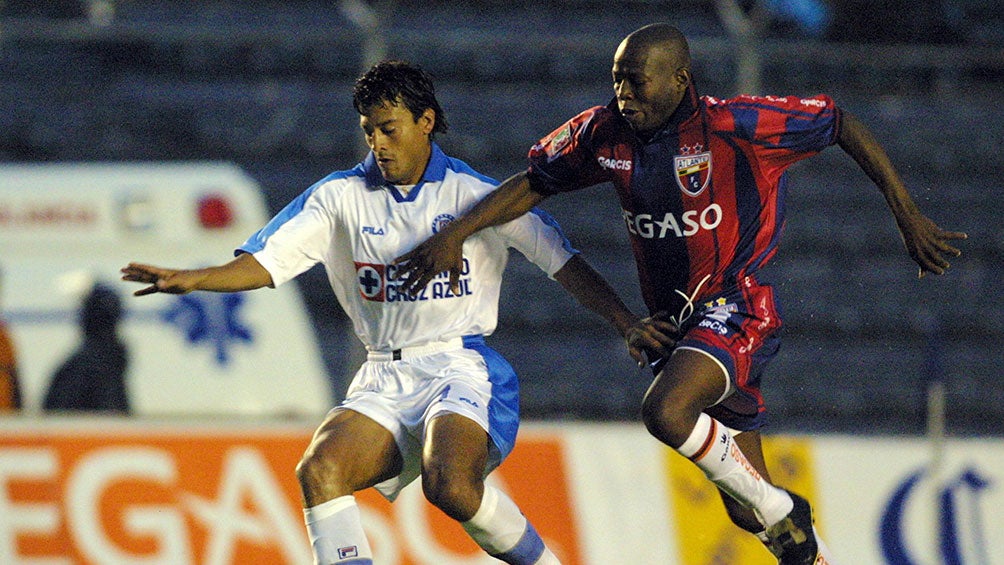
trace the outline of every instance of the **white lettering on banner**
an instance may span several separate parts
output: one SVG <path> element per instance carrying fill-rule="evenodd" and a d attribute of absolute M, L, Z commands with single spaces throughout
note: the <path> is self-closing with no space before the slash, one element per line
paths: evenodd
<path fill-rule="evenodd" d="M 19 532 L 40 535 L 56 533 L 60 524 L 59 508 L 55 504 L 31 503 L 13 504 L 9 497 L 7 485 L 13 479 L 37 481 L 50 481 L 57 475 L 58 461 L 54 452 L 49 449 L 0 449 L 0 563 L 17 563 L 37 565 L 71 565 L 71 559 L 48 558 L 29 561 L 18 557 L 17 540 Z"/>
<path fill-rule="evenodd" d="M 386 520 L 380 513 L 369 508 L 365 505 L 359 504 L 360 516 L 366 536 L 373 552 L 375 563 L 399 564 L 402 560 L 401 549 L 395 538 L 394 525 Z"/>
<path fill-rule="evenodd" d="M 310 563 L 311 555 L 300 523 L 290 511 L 289 498 L 276 481 L 264 456 L 252 448 L 235 448 L 226 452 L 215 501 L 182 491 L 175 493 L 181 504 L 135 504 L 125 507 L 117 517 L 125 535 L 154 539 L 156 547 L 155 553 L 135 554 L 119 546 L 111 536 L 102 517 L 102 504 L 117 485 L 126 481 L 155 484 L 169 491 L 179 485 L 177 462 L 169 451 L 146 447 L 117 447 L 89 451 L 69 470 L 62 498 L 66 504 L 62 509 L 56 504 L 13 504 L 7 486 L 12 480 L 57 483 L 60 464 L 55 450 L 18 448 L 0 450 L 0 562 L 39 565 L 71 565 L 71 559 L 62 557 L 28 558 L 19 555 L 17 537 L 24 534 L 59 536 L 60 510 L 66 513 L 67 528 L 71 541 L 87 562 L 179 565 L 195 562 L 185 515 L 185 509 L 203 524 L 207 533 L 204 564 L 222 565 L 234 562 L 237 544 L 241 539 L 255 543 L 272 542 L 279 547 L 287 563 Z M 250 512 L 244 502 L 251 502 L 257 513 Z"/>
<path fill-rule="evenodd" d="M 232 563 L 236 543 L 242 538 L 258 542 L 270 540 L 277 542 L 289 563 L 308 563 L 311 557 L 304 547 L 304 540 L 301 527 L 289 519 L 284 493 L 275 481 L 267 462 L 259 452 L 245 448 L 235 448 L 228 452 L 215 504 L 210 501 L 188 493 L 181 493 L 182 500 L 205 525 L 210 535 L 204 564 L 221 565 Z M 248 514 L 244 506 L 245 497 L 252 499 L 263 515 L 257 516 Z"/>
<path fill-rule="evenodd" d="M 124 479 L 147 480 L 167 486 L 177 479 L 173 458 L 168 453 L 148 448 L 112 448 L 93 452 L 84 458 L 73 471 L 68 480 L 66 498 L 70 529 L 80 549 L 89 561 L 100 563 L 182 563 L 192 561 L 183 518 L 169 506 L 153 505 L 145 507 L 131 506 L 125 511 L 122 521 L 125 529 L 130 535 L 154 537 L 157 541 L 159 552 L 146 558 L 126 553 L 111 540 L 102 528 L 102 522 L 99 518 L 102 495 L 115 483 Z"/>
<path fill-rule="evenodd" d="M 693 210 L 688 210 L 681 215 L 681 220 L 684 226 L 682 230 L 680 224 L 672 213 L 666 213 L 661 221 L 648 214 L 634 214 L 626 210 L 622 210 L 622 215 L 630 233 L 634 234 L 647 239 L 664 239 L 670 231 L 677 237 L 691 236 L 697 233 L 700 229 L 711 230 L 716 228 L 722 220 L 722 210 L 720 205 L 713 203 L 700 212 Z M 657 226 L 660 229 L 656 232 Z"/>

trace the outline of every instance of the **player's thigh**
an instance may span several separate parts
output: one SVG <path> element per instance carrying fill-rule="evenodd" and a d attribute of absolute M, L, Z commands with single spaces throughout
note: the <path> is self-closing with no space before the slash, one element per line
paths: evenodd
<path fill-rule="evenodd" d="M 350 409 L 339 409 L 330 412 L 317 429 L 305 454 L 304 460 L 329 473 L 331 480 L 337 481 L 354 492 L 366 488 L 401 473 L 402 455 L 391 432 L 369 417 Z"/>
<path fill-rule="evenodd" d="M 692 349 L 676 349 L 657 375 L 646 394 L 646 403 L 652 403 L 664 406 L 671 404 L 677 408 L 701 411 L 717 402 L 727 390 L 727 376 L 719 364 L 708 354 Z"/>
<path fill-rule="evenodd" d="M 457 413 L 444 412 L 430 420 L 426 428 L 422 459 L 422 474 L 429 482 L 450 481 L 457 481 L 463 484 L 475 484 L 482 480 L 486 470 L 490 439 L 483 427 L 471 418 Z"/>

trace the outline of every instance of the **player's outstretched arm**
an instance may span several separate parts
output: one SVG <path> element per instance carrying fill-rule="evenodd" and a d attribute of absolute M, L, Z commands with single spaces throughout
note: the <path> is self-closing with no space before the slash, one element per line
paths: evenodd
<path fill-rule="evenodd" d="M 150 285 L 134 292 L 134 296 L 142 296 L 155 293 L 184 294 L 197 290 L 220 292 L 235 292 L 255 289 L 272 285 L 271 275 L 251 254 L 243 253 L 225 265 L 196 269 L 171 269 L 136 263 L 132 263 L 121 269 L 122 280 Z"/>
<path fill-rule="evenodd" d="M 667 356 L 677 340 L 678 329 L 668 322 L 651 318 L 641 319 L 628 309 L 616 291 L 584 258 L 576 254 L 565 265 L 554 274 L 554 278 L 581 304 L 590 310 L 598 314 L 614 326 L 626 342 L 630 356 L 641 365 L 645 362 L 645 354 L 663 356 Z"/>
<path fill-rule="evenodd" d="M 894 216 L 908 254 L 919 266 L 919 276 L 923 277 L 928 272 L 943 274 L 950 264 L 945 256 L 958 257 L 962 251 L 951 245 L 950 241 L 966 239 L 967 233 L 943 230 L 919 210 L 906 188 L 885 151 L 865 125 L 848 112 L 843 111 L 838 139 L 839 146 L 853 158 L 880 190 Z"/>
<path fill-rule="evenodd" d="M 525 171 L 509 178 L 490 193 L 463 216 L 455 220 L 412 250 L 394 260 L 394 265 L 400 265 L 399 274 L 402 278 L 401 290 L 415 295 L 437 275 L 445 271 L 449 272 L 451 288 L 459 290 L 459 279 L 462 268 L 462 245 L 467 238 L 484 228 L 505 223 L 519 217 L 530 210 L 546 197 L 531 189 Z"/>

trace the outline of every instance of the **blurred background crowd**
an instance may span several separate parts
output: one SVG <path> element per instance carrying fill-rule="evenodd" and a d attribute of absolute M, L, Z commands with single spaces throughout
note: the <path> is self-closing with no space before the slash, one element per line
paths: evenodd
<path fill-rule="evenodd" d="M 916 433 L 923 431 L 928 382 L 945 382 L 951 433 L 1004 435 L 1004 387 L 999 386 L 1004 336 L 1003 234 L 996 224 L 1004 178 L 1004 118 L 1004 12 L 991 0 L 840 0 L 510 1 L 301 0 L 241 2 L 218 0 L 67 0 L 43 2 L 0 1 L 0 162 L 228 160 L 239 165 L 260 183 L 273 213 L 328 172 L 351 167 L 365 153 L 350 92 L 355 77 L 381 57 L 405 58 L 433 73 L 452 131 L 437 139 L 446 151 L 499 180 L 521 169 L 528 146 L 581 109 L 610 100 L 610 58 L 623 35 L 653 20 L 673 22 L 691 38 L 697 86 L 704 95 L 827 93 L 866 122 L 891 154 L 921 207 L 943 227 L 971 235 L 947 276 L 918 279 L 879 193 L 842 152 L 835 150 L 796 166 L 790 171 L 788 226 L 778 254 L 765 276 L 777 286 L 786 320 L 781 354 L 768 372 L 765 390 L 775 430 Z M 635 371 L 617 335 L 524 261 L 513 260 L 503 294 L 499 329 L 492 342 L 522 374 L 524 416 L 531 419 L 634 420 L 650 376 Z M 595 199 L 556 199 L 543 206 L 561 222 L 573 244 L 641 311 L 633 264 L 615 200 L 595 186 Z M 319 268 L 298 279 L 331 377 L 333 402 L 343 391 L 353 371 L 347 325 Z"/>

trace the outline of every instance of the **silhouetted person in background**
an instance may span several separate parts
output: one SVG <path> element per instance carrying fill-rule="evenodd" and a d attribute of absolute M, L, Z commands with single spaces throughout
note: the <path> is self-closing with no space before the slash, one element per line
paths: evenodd
<path fill-rule="evenodd" d="M 97 284 L 83 300 L 79 314 L 79 320 L 82 333 L 82 342 L 75 352 L 61 365 L 52 378 L 42 407 L 48 411 L 107 411 L 128 413 L 130 409 L 125 380 L 125 374 L 128 362 L 126 347 L 118 335 L 118 325 L 122 311 L 121 301 L 117 293 L 106 285 Z"/>
<path fill-rule="evenodd" d="M 15 347 L 5 322 L 0 315 L 0 414 L 19 411 L 22 407 L 22 402 L 18 377 Z M 0 296 L 2 296 L 2 271 L 0 271 Z"/>

